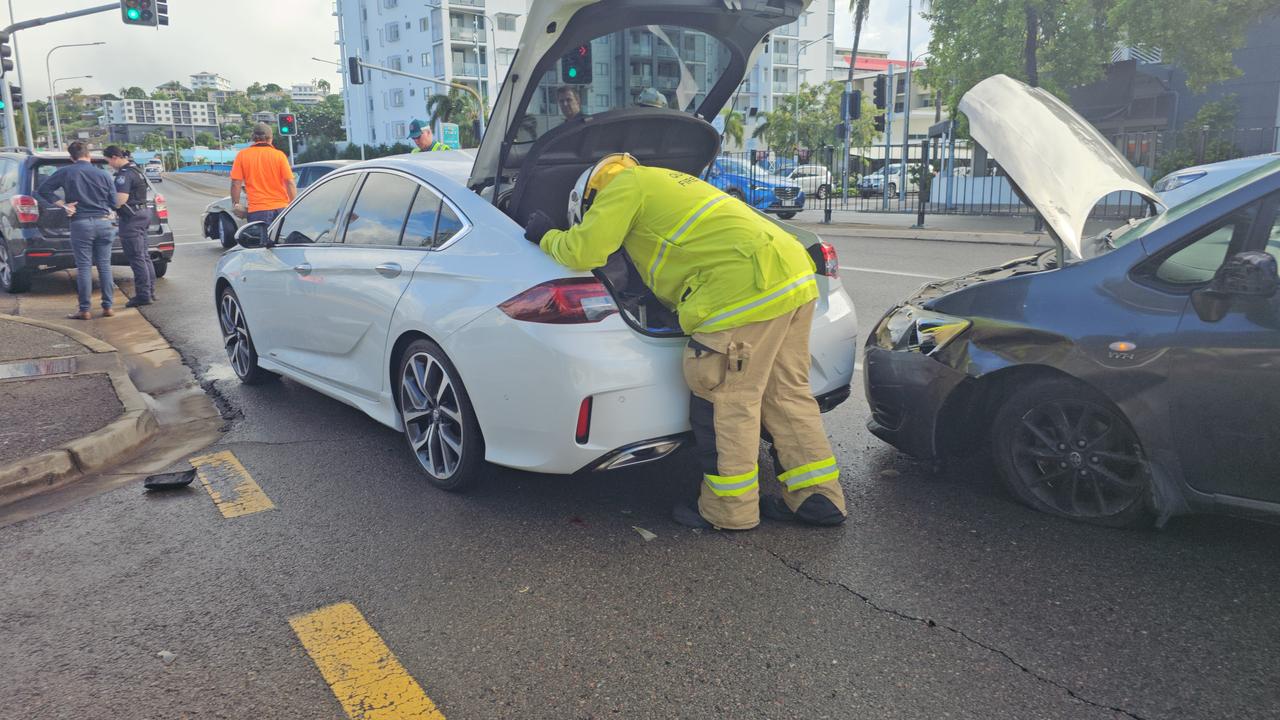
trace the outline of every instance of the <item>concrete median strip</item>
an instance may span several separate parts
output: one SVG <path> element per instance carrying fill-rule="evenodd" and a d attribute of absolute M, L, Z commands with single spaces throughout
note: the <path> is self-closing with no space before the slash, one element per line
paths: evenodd
<path fill-rule="evenodd" d="M 444 716 L 353 604 L 342 602 L 289 618 L 290 625 L 349 717 L 353 720 L 444 720 Z"/>
<path fill-rule="evenodd" d="M 39 364 L 51 369 L 65 367 L 69 372 L 50 374 L 42 377 L 70 377 L 75 374 L 106 374 L 123 411 L 119 417 L 90 433 L 68 441 L 57 447 L 0 466 L 0 506 L 64 485 L 84 475 L 105 468 L 133 455 L 158 432 L 158 424 L 146 401 L 132 382 L 113 346 L 82 332 L 53 323 L 4 314 L 0 320 L 56 332 L 84 346 L 90 354 L 69 358 L 42 358 Z M 6 382 L 23 382 L 21 377 Z M 71 361 L 60 365 L 61 359 Z"/>

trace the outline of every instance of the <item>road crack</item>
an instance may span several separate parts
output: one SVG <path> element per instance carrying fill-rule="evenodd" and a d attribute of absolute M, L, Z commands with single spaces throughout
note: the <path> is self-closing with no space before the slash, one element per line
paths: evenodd
<path fill-rule="evenodd" d="M 785 567 L 809 581 L 817 585 L 837 588 L 853 596 L 875 611 L 898 619 L 948 631 L 961 638 L 965 641 L 1001 658 L 1014 667 L 1040 682 L 1064 692 L 1072 699 L 1095 708 L 1112 711 L 1137 720 L 1148 720 L 1143 716 L 1129 710 L 1099 702 L 1083 696 L 1064 684 L 1041 674 L 1019 661 L 1007 652 L 972 636 L 959 628 L 924 617 L 918 616 L 879 604 L 869 596 L 843 582 L 814 575 L 776 551 L 749 541 L 735 538 L 730 540 L 740 546 L 764 551 Z"/>

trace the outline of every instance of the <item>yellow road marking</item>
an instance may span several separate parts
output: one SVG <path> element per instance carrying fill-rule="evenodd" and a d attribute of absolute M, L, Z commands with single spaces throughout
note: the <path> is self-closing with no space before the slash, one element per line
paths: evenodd
<path fill-rule="evenodd" d="M 201 482 L 224 517 L 232 518 L 275 508 L 274 504 L 235 456 L 229 450 L 192 458 L 190 462 L 196 470 Z"/>
<path fill-rule="evenodd" d="M 353 604 L 342 602 L 290 618 L 289 623 L 348 715 L 353 720 L 444 720 L 444 716 L 405 669 Z"/>

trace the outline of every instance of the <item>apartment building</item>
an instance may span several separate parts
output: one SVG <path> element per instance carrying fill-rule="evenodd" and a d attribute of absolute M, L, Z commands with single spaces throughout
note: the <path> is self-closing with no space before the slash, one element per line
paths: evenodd
<path fill-rule="evenodd" d="M 313 83 L 304 83 L 291 85 L 290 92 L 291 101 L 298 105 L 305 106 L 316 105 L 323 101 L 324 96 L 320 89 Z"/>
<path fill-rule="evenodd" d="M 217 132 L 215 122 L 216 112 L 214 103 L 165 100 L 126 100 L 110 100 L 103 103 L 98 125 L 108 128 L 109 142 L 140 143 L 147 134 L 159 132 L 169 137 L 175 136 L 193 139 L 200 132 Z"/>
<path fill-rule="evenodd" d="M 215 73 L 201 72 L 190 76 L 192 89 L 198 91 L 221 91 L 226 92 L 231 90 L 232 86 L 229 80 Z"/>
<path fill-rule="evenodd" d="M 339 19 L 335 40 L 340 56 L 360 56 L 364 62 L 441 80 L 456 80 L 475 88 L 491 107 L 516 50 L 528 6 L 523 0 L 335 0 L 331 11 Z M 732 102 L 747 118 L 748 138 L 761 113 L 768 112 L 796 92 L 801 83 L 825 82 L 833 73 L 835 12 L 834 0 L 815 0 L 801 18 L 775 32 Z M 445 86 L 366 69 L 364 86 L 343 86 L 349 140 L 370 145 L 406 141 L 408 123 L 414 118 L 427 118 L 427 99 L 449 90 Z M 670 95 L 680 82 L 679 70 L 658 46 L 645 55 L 646 37 L 626 38 L 622 52 L 607 52 L 597 47 L 595 77 L 611 78 L 617 62 L 626 64 L 635 88 L 650 85 Z M 692 57 L 699 57 L 696 34 L 669 38 Z M 592 112 L 595 91 L 584 90 L 583 112 Z M 696 74 L 698 62 L 690 62 Z"/>

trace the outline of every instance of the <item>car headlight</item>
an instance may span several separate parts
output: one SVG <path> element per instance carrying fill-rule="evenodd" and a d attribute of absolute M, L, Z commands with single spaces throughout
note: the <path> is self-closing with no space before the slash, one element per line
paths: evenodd
<path fill-rule="evenodd" d="M 748 188 L 753 191 L 759 191 L 768 190 L 772 189 L 771 186 L 759 184 L 751 183 Z"/>
<path fill-rule="evenodd" d="M 887 349 L 916 352 L 928 355 L 941 349 L 968 329 L 972 323 L 968 320 L 909 306 L 902 306 L 888 314 L 876 329 L 876 341 L 879 346 Z"/>
<path fill-rule="evenodd" d="M 1172 174 L 1163 178 L 1157 182 L 1153 189 L 1158 193 L 1162 193 L 1176 189 L 1201 178 L 1207 174 L 1206 171 L 1195 172 L 1176 174 Z"/>

